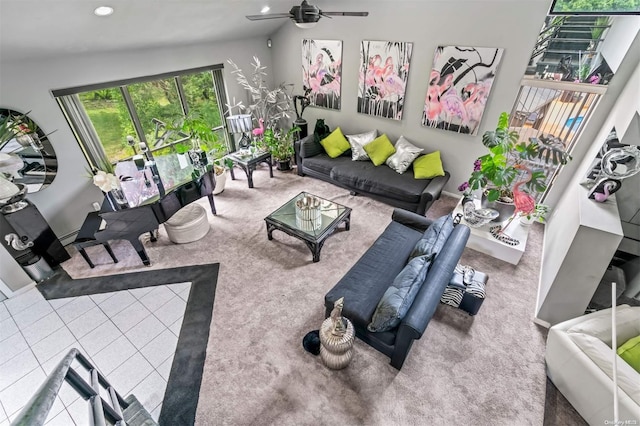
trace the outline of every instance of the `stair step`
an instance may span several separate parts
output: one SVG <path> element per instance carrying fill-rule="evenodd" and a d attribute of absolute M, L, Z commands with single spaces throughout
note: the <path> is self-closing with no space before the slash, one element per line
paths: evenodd
<path fill-rule="evenodd" d="M 594 50 L 585 50 L 577 51 L 579 50 L 559 49 L 546 49 L 545 51 L 546 53 L 561 54 L 570 54 L 578 56 L 579 55 L 587 55 L 591 53 L 596 53 L 596 51 Z"/>
<path fill-rule="evenodd" d="M 550 39 L 550 42 L 559 41 L 563 42 L 572 43 L 577 42 L 582 43 L 590 41 L 599 42 L 604 41 L 604 39 L 594 39 L 574 38 L 573 38 L 554 37 Z"/>
<path fill-rule="evenodd" d="M 129 405 L 123 412 L 124 419 L 128 426 L 158 426 L 158 423 L 154 420 L 150 414 L 145 408 L 137 399 L 133 394 L 132 394 L 125 398 L 125 400 Z"/>

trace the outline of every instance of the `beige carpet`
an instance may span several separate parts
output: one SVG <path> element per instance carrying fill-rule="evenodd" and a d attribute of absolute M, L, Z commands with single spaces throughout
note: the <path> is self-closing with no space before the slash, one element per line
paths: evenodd
<path fill-rule="evenodd" d="M 441 304 L 421 340 L 416 342 L 400 372 L 389 366 L 389 359 L 357 339 L 353 361 L 347 369 L 338 372 L 326 369 L 318 358 L 304 351 L 301 344 L 304 334 L 319 327 L 323 319 L 323 297 L 380 234 L 389 222 L 393 208 L 365 197 L 352 197 L 347 191 L 315 179 L 276 171 L 273 180 L 263 168 L 254 173 L 255 189 L 249 189 L 241 172 L 236 173 L 237 181 L 228 180 L 226 191 L 215 198 L 219 215 L 209 217 L 212 228 L 204 239 L 191 244 L 173 245 L 162 228 L 157 243 L 145 242 L 154 269 L 216 261 L 221 264 L 196 423 L 204 425 L 316 425 L 320 424 L 407 425 L 441 424 L 528 425 L 554 424 L 554 419 L 544 419 L 546 378 L 543 355 L 546 330 L 533 323 L 543 227 L 533 224 L 524 258 L 517 267 L 466 248 L 462 262 L 490 274 L 486 300 L 476 317 Z M 323 246 L 320 263 L 312 263 L 310 250 L 300 241 L 275 230 L 273 242 L 267 240 L 264 217 L 303 189 L 353 208 L 350 231 L 337 231 Z M 98 265 L 91 271 L 77 253 L 62 266 L 75 278 L 145 269 L 127 242 L 117 242 L 112 245 L 121 262 L 114 266 L 99 246 L 87 249 Z M 450 211 L 457 200 L 444 196 L 427 213 L 435 217 Z M 553 416 L 582 425 L 581 419 L 561 407 Z"/>

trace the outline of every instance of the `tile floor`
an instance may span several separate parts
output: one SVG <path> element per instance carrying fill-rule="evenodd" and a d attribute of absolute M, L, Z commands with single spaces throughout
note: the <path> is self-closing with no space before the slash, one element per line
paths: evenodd
<path fill-rule="evenodd" d="M 123 397 L 133 393 L 157 421 L 159 415 L 190 289 L 190 283 L 181 283 L 47 301 L 35 288 L 0 303 L 0 426 L 8 425 L 17 415 L 35 391 L 71 348 L 78 348 L 102 373 Z M 88 425 L 88 404 L 65 382 L 47 418 L 47 425 Z M 79 373 L 88 375 L 75 361 L 74 366 Z"/>

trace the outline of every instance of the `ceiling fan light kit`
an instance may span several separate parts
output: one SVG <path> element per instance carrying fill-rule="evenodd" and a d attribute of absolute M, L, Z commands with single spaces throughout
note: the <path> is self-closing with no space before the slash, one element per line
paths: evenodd
<path fill-rule="evenodd" d="M 316 6 L 308 3 L 307 0 L 303 0 L 299 6 L 293 6 L 288 13 L 278 13 L 255 15 L 247 15 L 246 18 L 250 20 L 261 20 L 285 18 L 289 18 L 294 22 L 296 26 L 303 29 L 307 29 L 315 27 L 320 18 L 324 16 L 331 18 L 331 16 L 344 16 L 363 17 L 368 16 L 368 12 L 324 12 Z"/>

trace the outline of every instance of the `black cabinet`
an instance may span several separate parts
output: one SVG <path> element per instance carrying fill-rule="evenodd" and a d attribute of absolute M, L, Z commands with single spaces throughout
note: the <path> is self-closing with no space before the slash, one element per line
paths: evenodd
<path fill-rule="evenodd" d="M 9 233 L 15 233 L 24 241 L 31 241 L 35 244 L 29 249 L 34 253 L 43 257 L 51 267 L 55 266 L 69 259 L 70 256 L 58 239 L 38 210 L 35 205 L 29 203 L 29 205 L 23 209 L 9 214 L 0 215 L 0 236 L 2 243 L 12 256 L 16 259 L 28 253 L 28 250 L 22 251 L 17 251 L 8 245 L 4 238 Z"/>

